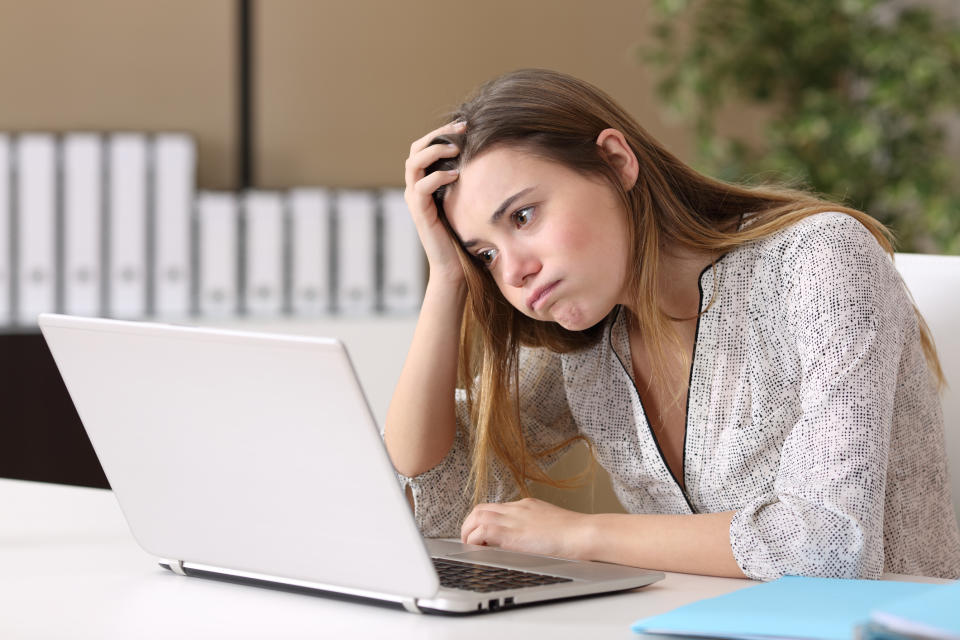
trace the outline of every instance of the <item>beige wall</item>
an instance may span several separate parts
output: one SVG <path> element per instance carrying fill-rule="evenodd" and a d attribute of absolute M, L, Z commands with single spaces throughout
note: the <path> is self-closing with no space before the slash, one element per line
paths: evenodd
<path fill-rule="evenodd" d="M 209 188 L 232 188 L 236 182 L 234 0 L 0 0 L 0 131 L 49 130 L 184 130 L 196 135 L 199 142 L 199 181 Z"/>
<path fill-rule="evenodd" d="M 634 53 L 648 31 L 647 3 L 634 0 L 494 0 L 466 2 L 431 0 L 259 0 L 254 2 L 255 150 L 255 184 L 273 189 L 314 183 L 335 186 L 400 186 L 408 143 L 431 128 L 477 84 L 504 71 L 524 66 L 542 66 L 572 73 L 597 84 L 623 103 L 651 132 L 686 159 L 690 140 L 681 127 L 663 122 L 649 76 Z M 199 184 L 203 188 L 234 188 L 237 184 L 235 0 L 0 0 L 0 130 L 187 130 L 197 135 L 200 146 Z"/>
<path fill-rule="evenodd" d="M 666 125 L 659 115 L 651 80 L 634 52 L 648 31 L 647 3 L 634 0 L 603 0 L 595 3 L 578 0 L 492 0 L 467 2 L 432 0 L 324 2 L 309 0 L 281 0 L 258 3 L 256 26 L 258 88 L 256 106 L 257 181 L 267 188 L 319 183 L 337 186 L 401 185 L 403 164 L 410 142 L 441 122 L 442 114 L 459 103 L 474 86 L 502 72 L 524 66 L 547 67 L 577 75 L 610 92 L 656 136 L 685 156 L 690 146 L 680 127 Z"/>

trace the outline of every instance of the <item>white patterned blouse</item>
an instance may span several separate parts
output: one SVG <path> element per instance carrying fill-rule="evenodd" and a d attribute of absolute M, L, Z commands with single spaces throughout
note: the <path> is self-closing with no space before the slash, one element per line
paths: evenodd
<path fill-rule="evenodd" d="M 678 514 L 735 511 L 729 532 L 736 562 L 748 577 L 765 580 L 787 575 L 878 578 L 882 572 L 960 578 L 960 537 L 951 502 L 940 401 L 921 348 L 916 316 L 899 274 L 871 234 L 855 219 L 839 212 L 813 215 L 773 235 L 727 253 L 700 275 L 701 310 L 706 309 L 714 290 L 715 300 L 698 320 L 689 391 L 682 490 L 665 463 L 648 424 L 633 379 L 625 316 L 617 308 L 606 322 L 602 340 L 586 350 L 560 355 L 541 349 L 523 349 L 520 364 L 521 419 L 532 450 L 544 450 L 580 432 L 591 441 L 598 461 L 610 474 L 617 494 L 627 512 Z M 414 478 L 400 477 L 413 493 L 417 523 L 426 536 L 456 536 L 471 507 L 468 489 L 467 414 L 463 392 L 458 389 L 458 426 L 454 447 L 436 467 Z M 489 501 L 513 500 L 518 493 L 503 468 L 496 467 Z"/>

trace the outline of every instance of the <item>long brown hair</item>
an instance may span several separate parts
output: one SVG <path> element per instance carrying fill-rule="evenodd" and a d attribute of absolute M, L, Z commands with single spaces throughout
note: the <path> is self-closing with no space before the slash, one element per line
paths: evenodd
<path fill-rule="evenodd" d="M 450 116 L 467 123 L 465 133 L 437 139 L 435 143 L 454 142 L 461 150 L 458 157 L 436 161 L 426 172 L 452 169 L 493 148 L 503 146 L 534 154 L 585 174 L 603 177 L 618 194 L 626 212 L 631 240 L 629 282 L 635 316 L 630 318 L 648 346 L 653 378 L 662 376 L 671 358 L 688 363 L 689 357 L 681 352 L 671 318 L 662 311 L 657 286 L 660 248 L 664 243 L 715 256 L 770 235 L 810 215 L 828 211 L 844 212 L 861 222 L 888 253 L 893 254 L 892 236 L 887 228 L 866 214 L 793 188 L 766 186 L 752 187 L 727 183 L 699 174 L 662 147 L 604 92 L 581 80 L 554 71 L 527 69 L 504 74 L 481 87 Z M 507 467 L 522 494 L 528 496 L 528 480 L 564 487 L 571 483 L 550 478 L 538 462 L 571 441 L 545 451 L 530 451 L 522 432 L 518 391 L 518 363 L 520 346 L 541 347 L 564 353 L 586 348 L 600 338 L 603 323 L 584 331 L 569 331 L 556 324 L 533 320 L 515 309 L 502 295 L 489 272 L 461 248 L 460 256 L 469 290 L 462 323 L 457 385 L 466 389 L 471 423 L 473 501 L 480 502 L 486 494 L 493 456 Z M 596 142 L 599 133 L 610 127 L 622 132 L 640 165 L 639 177 L 628 191 Z M 930 367 L 940 382 L 944 380 L 929 331 L 918 311 L 922 345 Z M 433 194 L 442 217 L 446 186 Z"/>

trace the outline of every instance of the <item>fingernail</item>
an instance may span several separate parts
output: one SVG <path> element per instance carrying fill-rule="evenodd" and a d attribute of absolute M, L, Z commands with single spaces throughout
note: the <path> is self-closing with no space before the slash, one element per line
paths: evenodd
<path fill-rule="evenodd" d="M 453 125 L 453 128 L 457 130 L 461 130 L 465 128 L 466 126 L 466 122 L 462 120 L 460 120 Z"/>
<path fill-rule="evenodd" d="M 451 169 L 453 170 L 448 170 L 447 173 L 451 175 L 455 175 L 459 174 L 459 169 Z"/>

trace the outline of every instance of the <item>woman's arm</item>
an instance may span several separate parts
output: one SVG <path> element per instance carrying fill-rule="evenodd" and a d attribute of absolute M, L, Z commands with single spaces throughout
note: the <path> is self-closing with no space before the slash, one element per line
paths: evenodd
<path fill-rule="evenodd" d="M 470 419 L 464 391 L 455 389 L 456 384 L 461 323 L 466 294 L 465 278 L 454 243 L 438 217 L 432 194 L 439 186 L 457 179 L 452 172 L 435 172 L 425 176 L 425 168 L 441 157 L 453 157 L 460 151 L 452 145 L 430 144 L 437 136 L 462 131 L 462 127 L 447 125 L 414 142 L 406 166 L 405 197 L 428 260 L 430 275 L 415 334 L 389 408 L 384 433 L 385 445 L 413 503 L 416 522 L 425 536 L 453 536 L 471 508 L 469 443 Z M 519 382 L 522 395 L 530 402 L 521 403 L 521 420 L 528 443 L 534 451 L 550 451 L 576 434 L 576 426 L 567 407 L 559 356 L 540 349 L 532 351 L 520 350 Z M 494 461 L 486 500 L 504 501 L 516 498 L 517 487 L 505 466 Z M 557 450 L 542 459 L 547 466 L 563 453 Z"/>
<path fill-rule="evenodd" d="M 734 557 L 730 542 L 730 525 L 734 512 L 685 515 L 611 514 L 583 514 L 563 509 L 537 499 L 527 499 L 516 502 L 478 505 L 465 522 L 460 534 L 464 542 L 560 557 L 609 562 L 653 569 L 705 575 L 745 578 Z"/>
<path fill-rule="evenodd" d="M 584 538 L 582 559 L 614 562 L 652 569 L 704 575 L 740 578 L 746 577 L 736 562 L 730 543 L 730 524 L 735 512 L 683 515 L 667 515 L 599 514 L 588 517 Z"/>
<path fill-rule="evenodd" d="M 796 389 L 797 415 L 781 446 L 771 492 L 749 497 L 738 510 L 731 524 L 731 544 L 739 564 L 750 577 L 770 579 L 786 574 L 846 578 L 879 578 L 884 568 L 884 515 L 890 440 L 906 328 L 916 321 L 912 305 L 888 256 L 867 229 L 853 217 L 838 213 L 824 213 L 805 219 L 786 235 L 780 260 L 784 275 L 782 340 L 795 346 L 799 377 Z"/>
<path fill-rule="evenodd" d="M 431 280 L 426 289 L 423 304 L 410 348 L 387 413 L 384 435 L 385 443 L 396 470 L 409 477 L 417 476 L 434 467 L 443 459 L 453 444 L 456 430 L 455 395 L 459 341 L 459 328 L 465 296 L 465 286 Z"/>
<path fill-rule="evenodd" d="M 453 241 L 439 217 L 433 194 L 441 186 L 457 180 L 456 172 L 439 171 L 426 175 L 426 168 L 441 158 L 455 156 L 460 152 L 454 145 L 430 144 L 438 136 L 463 131 L 462 124 L 452 123 L 429 133 L 412 143 L 405 167 L 405 198 L 429 263 L 429 279 L 413 340 L 387 413 L 384 434 L 384 441 L 395 468 L 402 474 L 410 477 L 419 475 L 437 465 L 445 456 L 454 442 L 456 427 L 454 391 L 456 383 L 460 326 L 466 293 L 464 276 Z"/>

